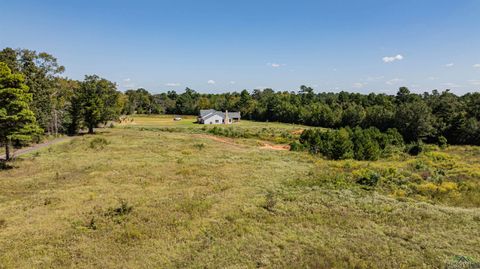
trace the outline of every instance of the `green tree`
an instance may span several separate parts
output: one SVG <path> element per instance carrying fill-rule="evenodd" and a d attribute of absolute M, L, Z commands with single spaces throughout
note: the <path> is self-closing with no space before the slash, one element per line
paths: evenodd
<path fill-rule="evenodd" d="M 0 140 L 5 146 L 7 160 L 11 158 L 9 147 L 12 141 L 30 141 L 35 134 L 39 134 L 41 130 L 38 126 L 33 112 L 30 109 L 29 104 L 32 100 L 32 95 L 28 92 L 28 88 L 24 83 L 24 76 L 20 74 L 12 74 L 10 69 L 6 63 L 0 62 Z"/>
<path fill-rule="evenodd" d="M 430 107 L 423 101 L 419 100 L 400 104 L 397 108 L 395 116 L 395 123 L 396 127 L 402 134 L 405 140 L 409 142 L 426 139 L 426 138 L 434 133 L 433 123 L 433 119 Z"/>
<path fill-rule="evenodd" d="M 79 103 L 84 122 L 88 129 L 88 133 L 93 133 L 95 128 L 101 123 L 105 123 L 109 120 L 115 119 L 119 114 L 116 104 L 119 98 L 119 93 L 117 92 L 115 83 L 109 81 L 96 75 L 87 75 L 82 83 L 80 83 L 80 87 L 76 97 L 75 96 L 75 101 Z"/>
<path fill-rule="evenodd" d="M 5 48 L 0 53 L 0 62 L 3 58 L 14 73 L 22 73 L 25 77 L 25 84 L 29 87 L 29 91 L 32 95 L 32 99 L 30 107 L 34 113 L 39 125 L 44 129 L 50 133 L 54 133 L 58 122 L 58 111 L 60 108 L 56 107 L 57 103 L 55 100 L 58 94 L 58 89 L 56 81 L 58 75 L 64 72 L 65 68 L 57 63 L 57 59 L 53 56 L 47 53 L 43 52 L 38 53 L 34 51 L 26 49 L 20 49 L 14 50 L 10 48 Z"/>
<path fill-rule="evenodd" d="M 366 116 L 366 113 L 363 107 L 354 103 L 352 103 L 343 111 L 342 118 L 342 125 L 345 126 L 355 127 L 361 125 Z"/>
<path fill-rule="evenodd" d="M 179 95 L 176 101 L 176 114 L 193 115 L 198 113 L 198 111 L 197 100 L 199 95 L 193 90 L 189 88 L 186 88 L 185 92 Z"/>

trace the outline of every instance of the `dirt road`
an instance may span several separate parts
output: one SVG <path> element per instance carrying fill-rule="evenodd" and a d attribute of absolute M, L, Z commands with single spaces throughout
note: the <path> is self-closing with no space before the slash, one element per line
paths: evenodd
<path fill-rule="evenodd" d="M 24 154 L 49 146 L 64 141 L 71 139 L 71 137 L 65 136 L 67 137 L 62 137 L 54 139 L 44 143 L 34 145 L 30 147 L 23 148 L 11 153 L 13 159 L 14 158 Z M 1 155 L 0 154 L 0 159 L 5 160 L 6 158 L 5 154 Z"/>

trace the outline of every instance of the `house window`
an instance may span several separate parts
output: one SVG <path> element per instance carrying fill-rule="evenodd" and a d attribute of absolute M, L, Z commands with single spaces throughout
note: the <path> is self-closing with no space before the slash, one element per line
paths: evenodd
<path fill-rule="evenodd" d="M 215 123 L 219 123 L 219 120 L 215 120 Z"/>

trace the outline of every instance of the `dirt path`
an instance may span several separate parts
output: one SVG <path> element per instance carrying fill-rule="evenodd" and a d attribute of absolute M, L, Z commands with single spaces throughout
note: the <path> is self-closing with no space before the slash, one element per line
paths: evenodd
<path fill-rule="evenodd" d="M 14 152 L 11 152 L 12 158 L 18 157 L 19 156 L 36 150 L 64 141 L 71 139 L 71 137 L 65 136 L 67 137 L 62 137 L 54 139 L 44 143 L 33 145 L 33 146 L 20 149 Z M 0 159 L 1 159 L 5 160 L 6 158 L 5 154 L 1 155 L 0 154 Z"/>
<path fill-rule="evenodd" d="M 269 144 L 264 142 L 264 143 L 260 148 L 264 149 L 275 150 L 290 150 L 290 146 L 288 145 L 279 145 Z"/>
<path fill-rule="evenodd" d="M 232 138 L 224 138 L 212 135 L 200 134 L 196 135 L 194 135 L 195 137 L 204 138 L 210 139 L 215 141 L 231 145 L 238 147 L 243 147 L 246 145 L 239 144 L 234 142 Z M 277 150 L 290 150 L 290 146 L 288 145 L 276 145 L 268 143 L 263 141 L 258 141 L 262 144 L 258 147 L 262 149 Z"/>

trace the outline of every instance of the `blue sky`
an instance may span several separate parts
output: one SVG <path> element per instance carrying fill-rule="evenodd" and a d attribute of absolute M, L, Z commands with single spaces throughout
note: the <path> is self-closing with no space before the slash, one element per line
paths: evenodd
<path fill-rule="evenodd" d="M 401 86 L 407 86 L 417 92 L 448 88 L 457 93 L 480 90 L 480 0 L 420 0 L 390 1 L 384 0 L 292 1 L 272 0 L 214 1 L 210 0 L 128 1 L 99 0 L 95 1 L 12 1 L 0 0 L 0 47 L 26 48 L 52 53 L 66 68 L 65 76 L 81 80 L 85 74 L 97 74 L 118 83 L 120 89 L 143 87 L 153 92 L 172 90 L 182 91 L 186 86 L 201 92 L 219 92 L 270 87 L 276 90 L 297 90 L 302 84 L 314 87 L 318 91 L 395 92 Z"/>

